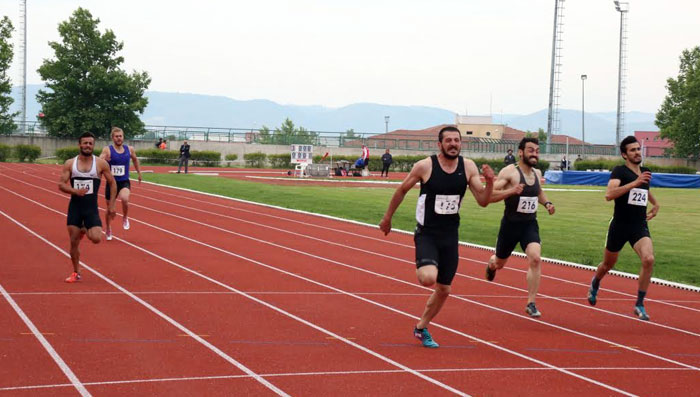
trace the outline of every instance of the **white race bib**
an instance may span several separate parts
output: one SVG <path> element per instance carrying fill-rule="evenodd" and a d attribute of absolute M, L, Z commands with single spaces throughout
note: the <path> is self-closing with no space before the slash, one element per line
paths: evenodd
<path fill-rule="evenodd" d="M 525 196 L 521 196 L 518 203 L 517 212 L 529 214 L 536 213 L 538 205 L 538 196 L 529 197 Z"/>
<path fill-rule="evenodd" d="M 638 206 L 642 206 L 646 208 L 648 200 L 648 190 L 646 189 L 633 188 L 629 193 L 628 200 L 628 204 Z"/>
<path fill-rule="evenodd" d="M 460 200 L 460 195 L 435 195 L 435 203 L 434 210 L 436 214 L 455 214 L 459 212 Z"/>
<path fill-rule="evenodd" d="M 74 179 L 73 188 L 79 190 L 83 189 L 87 189 L 88 190 L 86 194 L 92 194 L 93 192 L 93 179 L 83 180 Z"/>
<path fill-rule="evenodd" d="M 123 165 L 114 165 L 112 166 L 111 167 L 111 171 L 114 177 L 115 176 L 124 176 L 125 174 L 125 166 Z"/>

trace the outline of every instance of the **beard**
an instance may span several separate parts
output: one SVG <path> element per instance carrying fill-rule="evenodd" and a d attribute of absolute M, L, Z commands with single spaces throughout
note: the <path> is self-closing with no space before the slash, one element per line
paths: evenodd
<path fill-rule="evenodd" d="M 525 164 L 526 164 L 532 167 L 536 166 L 538 163 L 538 157 L 536 156 L 525 156 L 524 159 Z"/>
<path fill-rule="evenodd" d="M 92 155 L 93 151 L 93 149 L 89 147 L 85 148 L 81 147 L 80 150 L 81 155 L 86 156 L 88 156 Z"/>
<path fill-rule="evenodd" d="M 455 159 L 459 156 L 461 151 L 460 148 L 455 148 L 457 149 L 457 153 L 454 155 L 448 153 L 446 148 L 445 147 L 441 147 L 441 151 L 444 157 L 450 160 L 454 160 Z"/>
<path fill-rule="evenodd" d="M 642 163 L 642 159 L 640 155 L 639 157 L 630 158 L 630 162 L 633 164 L 637 165 Z"/>

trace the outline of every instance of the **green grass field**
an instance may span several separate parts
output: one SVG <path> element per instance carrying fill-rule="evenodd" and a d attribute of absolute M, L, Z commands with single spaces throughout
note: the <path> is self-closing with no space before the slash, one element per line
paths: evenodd
<path fill-rule="evenodd" d="M 144 174 L 145 180 L 248 200 L 345 218 L 378 225 L 395 188 L 284 186 L 206 176 L 186 175 Z M 556 214 L 550 217 L 542 207 L 538 210 L 543 256 L 596 266 L 601 260 L 608 223 L 612 215 L 614 203 L 604 201 L 604 187 L 588 187 L 547 185 L 546 188 L 583 189 L 588 191 L 547 191 L 548 198 L 556 205 Z M 661 205 L 659 215 L 649 223 L 654 244 L 656 261 L 653 277 L 700 286 L 700 256 L 693 245 L 700 235 L 700 191 L 696 189 L 676 189 L 654 188 L 652 192 Z M 504 206 L 502 201 L 481 209 L 468 192 L 461 213 L 460 240 L 494 247 Z M 412 231 L 415 225 L 415 208 L 418 190 L 413 188 L 393 218 L 393 228 Z M 621 253 L 616 269 L 637 274 L 640 266 L 639 259 L 627 244 Z M 358 203 L 354 206 L 342 205 L 349 202 Z"/>

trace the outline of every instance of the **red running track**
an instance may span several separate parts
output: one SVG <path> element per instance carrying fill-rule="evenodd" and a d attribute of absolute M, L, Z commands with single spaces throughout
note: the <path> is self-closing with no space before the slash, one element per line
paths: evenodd
<path fill-rule="evenodd" d="M 131 231 L 115 227 L 115 240 L 97 245 L 82 242 L 83 282 L 71 286 L 61 282 L 70 269 L 65 219 L 68 197 L 57 191 L 58 169 L 50 166 L 1 164 L 0 173 L 0 229 L 3 235 L 4 260 L 0 270 L 0 345 L 0 395 L 454 395 L 693 395 L 700 385 L 700 297 L 694 292 L 653 285 L 647 306 L 653 322 L 642 322 L 631 316 L 636 281 L 615 277 L 606 277 L 597 307 L 589 307 L 584 299 L 591 272 L 545 263 L 538 305 L 544 316 L 535 321 L 524 314 L 526 261 L 514 257 L 492 284 L 482 280 L 487 251 L 461 247 L 461 261 L 452 296 L 430 328 L 441 349 L 423 349 L 410 333 L 430 291 L 415 284 L 412 236 L 395 232 L 384 238 L 378 230 L 357 224 L 148 184 L 134 185 L 131 207 Z"/>

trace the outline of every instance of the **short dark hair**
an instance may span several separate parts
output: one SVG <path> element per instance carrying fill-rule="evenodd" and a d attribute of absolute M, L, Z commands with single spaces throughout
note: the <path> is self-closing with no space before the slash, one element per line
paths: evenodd
<path fill-rule="evenodd" d="M 439 142 L 442 142 L 443 138 L 443 133 L 446 132 L 455 132 L 460 133 L 460 137 L 461 135 L 461 133 L 458 128 L 452 125 L 448 125 L 450 126 L 446 126 L 439 130 L 438 137 Z"/>
<path fill-rule="evenodd" d="M 539 145 L 539 143 L 538 138 L 530 137 L 523 137 L 518 146 L 519 151 L 520 150 L 524 150 L 526 145 L 528 142 L 533 143 L 537 145 Z"/>
<path fill-rule="evenodd" d="M 620 150 L 621 154 L 626 152 L 626 146 L 632 143 L 638 143 L 638 140 L 633 136 L 626 136 L 620 143 Z"/>
<path fill-rule="evenodd" d="M 92 138 L 94 141 L 95 137 L 94 134 L 93 134 L 90 132 L 83 132 L 79 137 L 78 142 L 81 143 L 82 139 L 85 138 Z"/>

